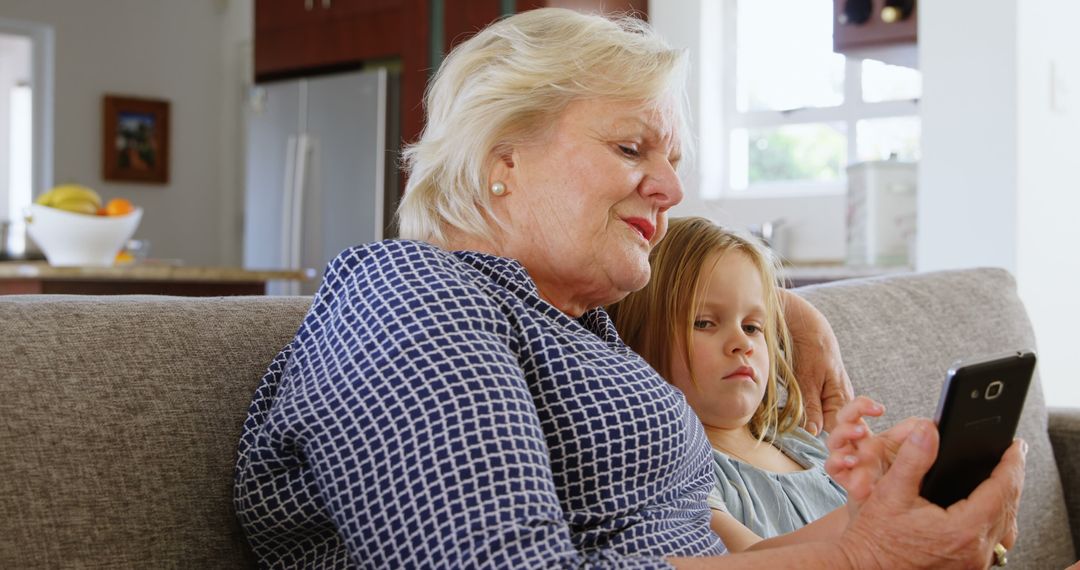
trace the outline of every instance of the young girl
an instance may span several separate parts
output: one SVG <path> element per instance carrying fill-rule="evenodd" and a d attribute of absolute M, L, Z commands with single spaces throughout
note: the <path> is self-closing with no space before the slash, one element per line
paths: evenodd
<path fill-rule="evenodd" d="M 671 219 L 667 236 L 651 253 L 652 272 L 649 284 L 608 309 L 623 340 L 684 394 L 700 419 L 713 446 L 717 484 L 708 501 L 714 510 L 713 527 L 731 551 L 740 551 L 764 539 L 789 533 L 823 517 L 821 522 L 800 532 L 804 539 L 810 533 L 840 534 L 847 521 L 845 490 L 824 471 L 830 454 L 823 435 L 817 438 L 802 428 L 803 404 L 792 370 L 791 343 L 783 317 L 774 257 L 754 242 L 725 230 L 702 218 Z M 843 453 L 868 434 L 861 415 L 879 415 L 884 409 L 867 399 L 860 399 L 845 409 L 836 447 Z M 855 455 L 840 455 L 836 462 L 840 468 L 852 468 L 858 460 Z"/>

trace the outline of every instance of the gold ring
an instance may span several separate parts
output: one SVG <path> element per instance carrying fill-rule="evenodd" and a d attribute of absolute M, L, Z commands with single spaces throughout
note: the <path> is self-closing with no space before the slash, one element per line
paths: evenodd
<path fill-rule="evenodd" d="M 994 548 L 993 553 L 993 561 L 992 566 L 999 567 L 1003 567 L 1007 565 L 1007 549 L 1001 543 L 997 543 Z"/>

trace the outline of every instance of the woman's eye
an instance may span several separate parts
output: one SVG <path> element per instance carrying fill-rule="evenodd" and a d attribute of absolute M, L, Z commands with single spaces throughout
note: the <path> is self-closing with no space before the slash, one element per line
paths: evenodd
<path fill-rule="evenodd" d="M 625 145 L 620 144 L 618 147 L 620 151 L 625 155 L 629 157 L 636 158 L 640 157 L 640 152 L 635 146 Z"/>

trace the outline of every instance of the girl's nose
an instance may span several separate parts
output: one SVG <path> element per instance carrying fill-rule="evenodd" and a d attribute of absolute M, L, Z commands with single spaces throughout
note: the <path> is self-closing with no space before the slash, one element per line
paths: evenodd
<path fill-rule="evenodd" d="M 742 354 L 749 355 L 753 353 L 753 348 L 748 335 L 740 327 L 738 331 L 730 334 L 727 340 L 725 350 L 731 355 Z"/>

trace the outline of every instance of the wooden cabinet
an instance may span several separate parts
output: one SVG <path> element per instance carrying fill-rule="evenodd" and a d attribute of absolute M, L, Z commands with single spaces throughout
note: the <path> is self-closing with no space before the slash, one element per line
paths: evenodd
<path fill-rule="evenodd" d="M 858 49 L 904 45 L 913 45 L 917 43 L 917 0 L 834 0 L 834 50 L 838 53 L 847 53 Z"/>
<path fill-rule="evenodd" d="M 259 81 L 314 72 L 360 66 L 361 61 L 394 57 L 400 54 L 403 19 L 403 0 L 257 0 L 255 4 L 255 76 Z"/>
<path fill-rule="evenodd" d="M 647 17 L 648 0 L 516 0 L 516 8 L 519 12 L 529 9 L 543 7 L 559 7 L 590 12 L 613 13 L 621 13 L 632 12 Z"/>
<path fill-rule="evenodd" d="M 255 0 L 254 60 L 255 80 L 259 82 L 358 68 L 366 61 L 385 59 L 400 59 L 402 68 L 401 81 L 402 137 L 408 141 L 415 140 L 422 127 L 422 98 L 429 68 L 430 0 Z"/>
<path fill-rule="evenodd" d="M 429 75 L 432 71 L 432 38 L 441 38 L 440 51 L 445 52 L 503 14 L 508 4 L 505 0 L 443 0 L 441 14 L 434 14 L 439 33 L 432 34 L 432 0 L 255 0 L 254 60 L 255 80 L 260 82 L 362 67 L 365 61 L 397 58 L 401 64 L 401 132 L 403 141 L 415 141 L 423 127 L 423 96 Z M 606 12 L 635 11 L 643 16 L 647 14 L 647 0 L 516 0 L 508 5 L 517 12 L 547 6 Z"/>

